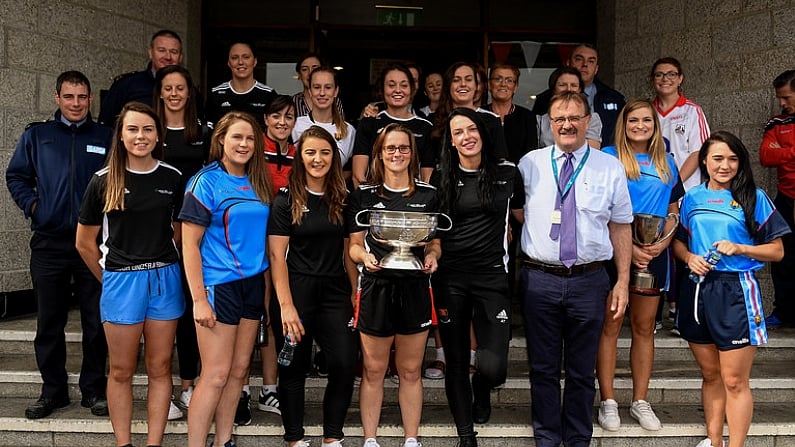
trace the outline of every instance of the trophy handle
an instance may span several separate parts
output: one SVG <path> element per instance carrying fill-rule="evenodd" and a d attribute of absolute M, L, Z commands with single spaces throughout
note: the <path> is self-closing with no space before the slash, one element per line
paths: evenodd
<path fill-rule="evenodd" d="M 445 218 L 449 224 L 446 228 L 440 228 L 437 222 L 437 226 L 436 230 L 439 231 L 448 231 L 451 229 L 453 225 L 452 220 L 449 216 L 444 213 L 439 213 L 439 216 Z"/>
<path fill-rule="evenodd" d="M 669 213 L 666 217 L 666 222 L 669 218 L 673 218 L 675 222 L 674 226 L 669 232 L 656 242 L 657 243 L 663 242 L 673 235 L 673 234 L 677 229 L 678 225 L 680 221 L 679 215 L 675 213 Z"/>
<path fill-rule="evenodd" d="M 355 221 L 358 226 L 363 227 L 368 227 L 370 223 L 364 223 L 359 220 L 359 216 L 362 214 L 371 212 L 369 211 L 371 210 L 360 210 L 355 216 Z"/>

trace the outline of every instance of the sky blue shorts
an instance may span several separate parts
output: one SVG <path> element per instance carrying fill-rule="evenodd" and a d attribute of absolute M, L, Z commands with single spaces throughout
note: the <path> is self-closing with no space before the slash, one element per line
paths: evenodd
<path fill-rule="evenodd" d="M 101 321 L 117 324 L 133 324 L 142 323 L 145 319 L 160 320 L 172 320 L 177 319 L 183 314 L 185 307 L 179 264 L 174 263 L 165 266 L 142 270 L 120 271 L 103 271 L 103 284 L 100 305 Z"/>

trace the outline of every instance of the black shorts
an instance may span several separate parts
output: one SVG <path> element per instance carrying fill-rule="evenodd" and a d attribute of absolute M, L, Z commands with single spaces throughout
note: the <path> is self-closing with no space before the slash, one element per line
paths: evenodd
<path fill-rule="evenodd" d="M 208 293 L 208 300 L 216 315 L 216 321 L 232 325 L 238 325 L 241 318 L 259 320 L 265 311 L 264 304 L 265 285 L 264 280 L 264 274 L 258 274 L 251 277 L 207 287 Z"/>
<path fill-rule="evenodd" d="M 364 273 L 360 278 L 360 288 L 358 292 L 354 321 L 355 326 L 364 334 L 382 337 L 388 337 L 396 334 L 407 335 L 428 331 L 432 324 L 430 286 L 429 276 L 400 278 L 379 278 Z"/>
<path fill-rule="evenodd" d="M 678 325 L 682 338 L 692 343 L 701 344 L 714 344 L 721 352 L 748 346 L 758 346 L 766 344 L 768 340 L 760 288 L 753 272 L 732 272 L 710 271 L 702 282 L 696 297 L 696 284 L 686 276 L 681 287 L 677 313 Z"/>

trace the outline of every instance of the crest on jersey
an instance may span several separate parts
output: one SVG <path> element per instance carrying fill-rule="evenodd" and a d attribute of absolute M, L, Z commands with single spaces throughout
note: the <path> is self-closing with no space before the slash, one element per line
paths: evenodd
<path fill-rule="evenodd" d="M 682 135 L 684 135 L 686 130 L 685 124 L 677 124 L 675 128 L 675 133 Z"/>

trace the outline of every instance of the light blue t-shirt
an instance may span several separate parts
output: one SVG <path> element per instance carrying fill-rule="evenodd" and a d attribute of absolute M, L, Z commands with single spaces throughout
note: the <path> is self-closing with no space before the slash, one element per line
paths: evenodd
<path fill-rule="evenodd" d="M 688 244 L 689 251 L 698 255 L 705 255 L 717 241 L 726 240 L 739 244 L 756 245 L 769 242 L 790 232 L 789 227 L 766 194 L 760 189 L 756 189 L 756 203 L 754 218 L 758 224 L 757 234 L 755 238 L 751 236 L 746 227 L 743 209 L 734 199 L 730 190 L 711 190 L 706 187 L 705 182 L 688 191 L 685 195 L 680 208 L 681 223 L 677 238 Z M 754 271 L 761 268 L 765 263 L 743 255 L 722 256 L 715 269 L 719 271 L 734 272 Z"/>
<path fill-rule="evenodd" d="M 634 153 L 635 157 L 638 162 L 641 176 L 637 179 L 628 179 L 628 187 L 634 214 L 649 214 L 657 216 L 666 216 L 669 204 L 678 201 L 684 193 L 673 157 L 667 154 L 666 157 L 671 175 L 670 179 L 666 182 L 660 177 L 653 162 L 648 154 L 642 153 Z M 609 146 L 602 149 L 602 152 L 618 157 L 616 146 Z"/>
<path fill-rule="evenodd" d="M 189 180 L 179 219 L 204 226 L 206 230 L 200 246 L 204 282 L 206 286 L 222 284 L 260 274 L 269 268 L 266 250 L 267 224 L 271 206 L 261 203 L 247 177 L 237 177 L 229 174 L 220 162 L 216 161 L 203 168 Z"/>

